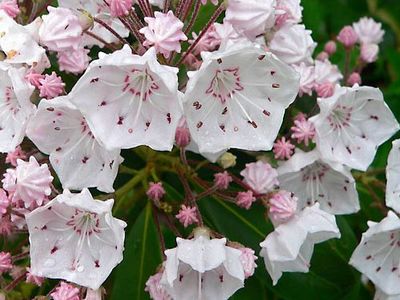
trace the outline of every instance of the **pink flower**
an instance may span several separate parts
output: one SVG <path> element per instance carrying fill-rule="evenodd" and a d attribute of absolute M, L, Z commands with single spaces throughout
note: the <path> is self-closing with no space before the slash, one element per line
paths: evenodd
<path fill-rule="evenodd" d="M 0 10 L 4 10 L 11 18 L 15 18 L 20 12 L 19 6 L 18 5 L 17 0 L 3 0 L 0 4 Z"/>
<path fill-rule="evenodd" d="M 214 25 L 212 25 L 207 31 L 196 45 L 192 52 L 193 52 L 194 55 L 199 55 L 201 52 L 206 51 L 212 51 L 216 49 L 221 43 L 221 39 L 217 32 L 216 33 L 216 29 Z M 195 32 L 192 33 L 193 39 L 188 41 L 192 45 L 198 36 Z"/>
<path fill-rule="evenodd" d="M 43 79 L 39 79 L 40 84 L 39 88 L 40 92 L 40 97 L 44 97 L 48 99 L 51 99 L 56 97 L 60 95 L 64 92 L 64 88 L 65 84 L 59 76 L 53 71 L 51 75 L 46 74 Z"/>
<path fill-rule="evenodd" d="M 264 194 L 274 189 L 279 183 L 277 179 L 278 175 L 277 171 L 269 164 L 261 161 L 256 161 L 258 162 L 246 164 L 246 168 L 239 173 L 244 177 L 244 182 L 248 185 L 255 191 L 260 194 Z"/>
<path fill-rule="evenodd" d="M 362 60 L 367 63 L 372 63 L 376 61 L 378 57 L 379 49 L 378 45 L 374 44 L 362 44 L 361 47 L 361 52 L 360 56 L 361 60 Z"/>
<path fill-rule="evenodd" d="M 17 159 L 21 159 L 22 160 L 26 159 L 26 154 L 22 149 L 20 146 L 17 146 L 14 151 L 10 152 L 7 154 L 5 162 L 10 164 L 15 167 L 17 164 Z"/>
<path fill-rule="evenodd" d="M 330 41 L 326 43 L 324 47 L 324 51 L 330 55 L 334 54 L 336 52 L 337 46 L 336 48 L 336 43 L 334 41 Z"/>
<path fill-rule="evenodd" d="M 27 268 L 26 281 L 27 283 L 31 283 L 37 285 L 37 286 L 41 286 L 43 283 L 45 279 L 45 278 L 38 276 L 33 275 L 31 272 L 29 267 Z"/>
<path fill-rule="evenodd" d="M 287 142 L 285 137 L 280 138 L 282 139 L 277 140 L 274 144 L 273 149 L 273 153 L 275 154 L 275 158 L 283 160 L 284 159 L 288 159 L 292 156 L 295 146 L 288 140 Z"/>
<path fill-rule="evenodd" d="M 79 293 L 79 289 L 76 287 L 65 282 L 61 282 L 60 284 L 51 295 L 51 298 L 52 296 L 54 300 L 80 300 Z"/>
<path fill-rule="evenodd" d="M 248 210 L 251 207 L 252 203 L 256 201 L 256 199 L 253 195 L 253 193 L 252 191 L 248 191 L 246 192 L 239 192 L 236 197 L 236 204 L 239 206 Z"/>
<path fill-rule="evenodd" d="M 0 216 L 1 216 L 7 213 L 7 210 L 10 203 L 10 201 L 6 193 L 3 189 L 0 188 Z"/>
<path fill-rule="evenodd" d="M 158 183 L 150 182 L 149 185 L 149 187 L 146 193 L 148 197 L 152 200 L 156 202 L 160 202 L 159 201 L 165 194 L 166 193 L 165 190 L 162 185 L 162 182 L 156 182 Z"/>
<path fill-rule="evenodd" d="M 188 146 L 191 140 L 190 135 L 190 134 L 185 118 L 182 118 L 178 124 L 175 135 L 175 141 L 176 145 L 183 148 L 184 147 Z"/>
<path fill-rule="evenodd" d="M 215 174 L 214 175 L 214 185 L 218 187 L 218 189 L 224 190 L 228 188 L 229 184 L 234 180 L 232 178 L 227 171 L 219 173 Z"/>
<path fill-rule="evenodd" d="M 349 77 L 347 80 L 347 84 L 350 86 L 352 86 L 356 84 L 360 85 L 362 81 L 360 74 L 356 72 L 353 72 Z"/>
<path fill-rule="evenodd" d="M 132 0 L 106 0 L 106 1 L 109 5 L 112 17 L 121 17 L 129 14 L 129 13 L 132 8 L 133 2 Z"/>
<path fill-rule="evenodd" d="M 299 143 L 303 142 L 307 146 L 309 145 L 309 141 L 314 139 L 315 133 L 315 128 L 313 124 L 309 121 L 305 119 L 301 120 L 295 120 L 294 122 L 295 126 L 291 127 L 292 134 L 291 137 L 293 139 L 297 139 L 297 143 Z"/>
<path fill-rule="evenodd" d="M 150 46 L 154 46 L 157 52 L 162 54 L 168 59 L 171 53 L 171 52 L 175 51 L 179 53 L 181 52 L 181 48 L 180 41 L 184 41 L 188 39 L 182 30 L 184 24 L 176 17 L 175 17 L 172 10 L 165 14 L 160 12 L 155 12 L 155 17 L 145 17 L 145 22 L 149 25 L 140 29 L 140 33 L 144 34 L 147 40 L 142 44 L 147 47 Z"/>
<path fill-rule="evenodd" d="M 248 278 L 254 274 L 255 269 L 257 265 L 254 260 L 257 260 L 257 256 L 255 256 L 255 251 L 249 248 L 244 248 L 237 249 L 243 253 L 241 253 L 240 260 L 244 270 L 245 278 Z"/>
<path fill-rule="evenodd" d="M 79 74 L 85 71 L 90 61 L 90 57 L 88 56 L 89 50 L 84 48 L 80 48 L 76 50 L 70 50 L 59 52 L 57 56 L 60 69 L 60 71 L 64 71 L 75 74 Z"/>
<path fill-rule="evenodd" d="M 269 201 L 269 213 L 272 220 L 278 223 L 282 223 L 287 221 L 296 213 L 297 207 L 297 198 L 293 195 L 295 194 L 282 190 L 272 196 Z"/>
<path fill-rule="evenodd" d="M 146 283 L 145 292 L 146 290 L 149 294 L 151 299 L 156 300 L 170 300 L 172 299 L 167 292 L 163 285 L 160 284 L 160 283 L 162 276 L 162 272 L 157 273 L 157 274 L 150 276 Z"/>
<path fill-rule="evenodd" d="M 30 208 L 42 205 L 43 203 L 51 193 L 51 189 L 50 185 L 53 179 L 48 168 L 47 164 L 40 165 L 32 155 L 28 162 L 17 159 L 17 167 L 14 169 L 7 169 L 7 171 L 4 175 L 4 179 L 2 181 L 4 189 L 10 194 L 12 194 L 12 200 L 14 203 L 23 202 L 26 208 Z"/>
<path fill-rule="evenodd" d="M 195 207 L 193 207 L 182 205 L 180 211 L 179 209 L 179 213 L 175 216 L 179 221 L 185 228 L 192 224 L 197 223 L 199 222 L 197 216 L 197 208 Z"/>
<path fill-rule="evenodd" d="M 49 14 L 42 16 L 43 22 L 39 29 L 39 35 L 40 43 L 45 46 L 50 50 L 55 51 L 64 51 L 72 48 L 77 50 L 80 46 L 82 41 L 82 28 L 78 16 L 76 15 L 69 9 L 58 7 L 57 8 L 49 6 L 48 8 Z"/>
<path fill-rule="evenodd" d="M 382 24 L 374 21 L 372 18 L 362 17 L 357 23 L 353 23 L 353 27 L 358 37 L 359 42 L 362 44 L 379 44 L 382 40 L 385 32 L 382 29 Z"/>
<path fill-rule="evenodd" d="M 327 81 L 321 84 L 317 84 L 315 88 L 315 90 L 317 93 L 318 97 L 325 98 L 331 97 L 333 94 L 335 89 L 335 85 L 332 83 Z"/>
<path fill-rule="evenodd" d="M 324 61 L 329 58 L 329 54 L 327 52 L 323 51 L 319 53 L 316 58 L 317 60 Z"/>
<path fill-rule="evenodd" d="M 35 72 L 35 70 L 31 69 L 26 73 L 25 78 L 30 84 L 37 88 L 41 87 L 40 86 L 40 80 L 44 78 L 44 75 L 43 75 L 39 73 Z"/>
<path fill-rule="evenodd" d="M 8 271 L 12 269 L 12 265 L 11 254 L 7 252 L 2 252 L 4 251 L 0 252 L 0 274 L 1 274 Z"/>
<path fill-rule="evenodd" d="M 346 26 L 342 28 L 337 37 L 337 40 L 343 44 L 346 48 L 350 48 L 354 46 L 358 39 L 357 33 L 354 31 L 353 27 L 349 26 Z"/>

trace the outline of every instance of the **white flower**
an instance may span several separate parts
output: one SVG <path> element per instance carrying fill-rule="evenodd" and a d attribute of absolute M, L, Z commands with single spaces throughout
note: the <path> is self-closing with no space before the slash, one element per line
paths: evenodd
<path fill-rule="evenodd" d="M 311 36 L 311 31 L 306 29 L 304 25 L 296 24 L 286 24 L 275 33 L 272 39 L 269 44 L 269 49 L 280 59 L 285 62 L 289 64 L 298 64 L 302 62 L 311 64 L 313 62 L 312 55 L 316 45 Z"/>
<path fill-rule="evenodd" d="M 315 73 L 314 73 L 316 85 L 323 84 L 328 82 L 333 84 L 337 84 L 343 77 L 343 76 L 340 72 L 337 65 L 334 65 L 327 59 L 323 61 L 317 60 L 315 62 Z"/>
<path fill-rule="evenodd" d="M 394 209 L 395 211 L 400 213 L 400 139 L 393 141 L 391 150 L 388 157 L 386 172 L 387 183 L 386 188 L 386 205 Z"/>
<path fill-rule="evenodd" d="M 400 294 L 400 221 L 395 213 L 389 211 L 387 217 L 378 223 L 372 222 L 368 222 L 369 228 L 363 235 L 360 243 L 355 250 L 350 260 L 350 264 L 366 276 L 381 290 L 386 294 L 391 295 Z"/>
<path fill-rule="evenodd" d="M 0 9 L 0 50 L 4 52 L 6 56 L 4 62 L 19 67 L 23 64 L 34 66 L 41 71 L 50 66 L 49 62 L 47 58 L 45 49 L 38 45 L 34 37 L 27 28 L 17 23 L 3 11 Z"/>
<path fill-rule="evenodd" d="M 375 155 L 378 146 L 388 139 L 400 128 L 394 116 L 384 101 L 382 93 L 379 89 L 370 87 L 360 87 L 356 85 L 350 88 L 336 86 L 334 95 L 331 97 L 317 100 L 320 108 L 320 113 L 309 120 L 314 123 L 316 130 L 316 141 L 317 147 L 323 158 L 328 160 L 337 161 L 355 169 L 366 170 L 372 161 Z"/>
<path fill-rule="evenodd" d="M 174 141 L 175 131 L 181 116 L 181 112 L 177 89 L 178 85 L 177 76 L 177 69 L 159 64 L 156 59 L 156 54 L 154 48 L 150 48 L 143 56 L 133 55 L 127 44 L 123 49 L 109 55 L 101 54 L 100 59 L 92 62 L 87 70 L 77 83 L 70 94 L 71 102 L 77 106 L 86 119 L 95 137 L 108 149 L 132 148 L 141 145 L 146 145 L 156 150 L 171 150 Z"/>
<path fill-rule="evenodd" d="M 357 212 L 360 208 L 355 182 L 349 170 L 340 164 L 322 159 L 318 151 L 314 150 L 306 153 L 297 148 L 295 155 L 294 155 L 287 161 L 281 164 L 278 168 L 280 187 L 294 193 L 298 198 L 298 209 L 301 210 L 305 207 L 314 205 L 316 202 L 320 203 L 321 209 L 332 214 L 347 214 Z"/>
<path fill-rule="evenodd" d="M 372 18 L 364 17 L 357 22 L 358 23 L 353 23 L 353 28 L 357 35 L 360 42 L 360 43 L 365 44 L 379 44 L 383 39 L 384 34 L 385 32 L 382 28 L 382 24 L 374 21 Z"/>
<path fill-rule="evenodd" d="M 92 133 L 80 111 L 75 108 L 69 101 L 68 96 L 41 101 L 37 112 L 30 122 L 27 131 L 28 136 L 43 153 L 50 154 L 50 161 L 60 180 L 64 188 L 77 190 L 81 190 L 82 188 L 95 187 L 104 192 L 113 192 L 113 183 L 116 177 L 119 164 L 123 161 L 120 155 L 120 150 L 107 150 L 101 146 Z"/>
<path fill-rule="evenodd" d="M 261 35 L 268 29 L 273 27 L 275 20 L 275 0 L 228 0 L 224 21 L 232 24 L 239 33 L 243 34 L 252 40 L 254 40 L 257 36 Z"/>
<path fill-rule="evenodd" d="M 277 3 L 276 8 L 280 11 L 275 14 L 277 14 L 277 18 L 278 22 L 282 17 L 282 21 L 284 24 L 289 23 L 300 23 L 302 19 L 302 12 L 303 8 L 301 5 L 300 0 L 276 0 Z"/>
<path fill-rule="evenodd" d="M 281 125 L 285 108 L 294 100 L 297 94 L 299 81 L 297 73 L 272 55 L 250 44 L 239 43 L 227 46 L 227 50 L 222 50 L 211 53 L 202 52 L 203 63 L 198 71 L 187 73 L 190 77 L 184 99 L 184 110 L 191 136 L 198 145 L 201 153 L 214 153 L 231 148 L 235 148 L 251 150 L 270 150 Z"/>
<path fill-rule="evenodd" d="M 29 231 L 31 266 L 31 273 L 37 276 L 67 280 L 92 289 L 98 289 L 114 268 L 122 259 L 123 246 L 125 233 L 124 232 L 125 222 L 113 217 L 111 211 L 114 200 L 101 201 L 94 200 L 88 190 L 84 189 L 80 194 L 73 194 L 66 190 L 47 204 L 26 215 L 26 219 Z"/>
<path fill-rule="evenodd" d="M 318 203 L 311 207 L 308 207 L 292 218 L 286 223 L 281 224 L 271 233 L 267 237 L 260 245 L 262 249 L 260 253 L 264 258 L 266 268 L 272 279 L 274 286 L 278 281 L 284 272 L 308 272 L 310 266 L 310 262 L 315 244 L 325 241 L 332 238 L 340 238 L 340 233 L 336 224 L 334 216 L 327 213 L 319 209 Z"/>
<path fill-rule="evenodd" d="M 397 294 L 389 295 L 385 293 L 381 290 L 378 288 L 376 288 L 374 299 L 375 300 L 400 300 L 400 294 Z"/>
<path fill-rule="evenodd" d="M 24 78 L 25 72 L 24 68 L 17 69 L 9 66 L 4 63 L 0 62 L 0 146 L 0 152 L 5 153 L 13 151 L 22 141 L 25 135 L 25 133 L 27 122 L 35 110 L 35 106 L 29 101 L 34 88 L 26 82 Z"/>
<path fill-rule="evenodd" d="M 226 245 L 226 239 L 210 239 L 208 233 L 201 229 L 198 229 L 193 240 L 188 240 L 177 238 L 177 247 L 166 251 L 167 259 L 165 265 L 165 270 L 161 282 L 174 300 L 188 300 L 197 299 L 201 300 L 212 299 L 224 300 L 229 298 L 239 289 L 243 287 L 245 276 L 243 266 L 240 259 L 241 251 Z"/>

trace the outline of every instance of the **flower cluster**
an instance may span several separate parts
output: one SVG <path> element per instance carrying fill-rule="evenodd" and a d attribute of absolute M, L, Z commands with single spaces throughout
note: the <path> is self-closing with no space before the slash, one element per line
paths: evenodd
<path fill-rule="evenodd" d="M 228 299 L 255 273 L 257 254 L 262 258 L 274 286 L 285 272 L 309 272 L 314 245 L 342 236 L 334 216 L 355 213 L 361 209 L 355 181 L 371 164 L 380 145 L 391 138 L 400 127 L 379 89 L 362 85 L 362 72 L 366 65 L 376 61 L 384 33 L 380 24 L 367 17 L 342 29 L 335 39 L 327 42 L 320 53 L 315 53 L 317 44 L 303 22 L 301 0 L 211 0 L 213 14 L 199 32 L 192 32 L 207 1 L 59 0 L 56 7 L 37 1 L 0 0 L 0 152 L 6 155 L 4 162 L 8 167 L 2 175 L 0 194 L 0 234 L 11 239 L 24 234 L 29 243 L 0 252 L 0 274 L 12 274 L 13 269 L 20 268 L 19 275 L 0 280 L 1 290 L 8 293 L 24 280 L 30 284 L 51 286 L 48 295 L 57 300 L 102 299 L 104 282 L 123 258 L 126 222 L 132 221 L 122 210 L 143 205 L 152 209 L 151 221 L 157 230 L 163 260 L 142 288 L 155 300 Z M 393 210 L 379 223 L 371 223 L 349 262 L 376 285 L 378 293 L 388 296 L 400 295 L 400 239 L 399 201 L 400 143 L 397 139 L 388 160 L 386 202 Z M 204 216 L 205 206 L 216 201 L 233 210 L 262 210 L 274 229 L 259 241 L 259 249 L 252 249 L 242 241 L 233 241 Z M 251 151 L 263 154 L 245 163 L 238 161 L 239 171 L 233 168 L 237 162 L 234 153 L 246 156 Z M 164 230 L 176 234 L 176 248 L 165 249 Z M 342 51 L 346 59 L 343 72 L 333 61 L 337 51 Z M 316 105 L 311 111 L 296 105 L 300 98 Z M 357 53 L 356 62 L 349 59 Z M 46 279 L 59 279 L 56 284 Z"/>

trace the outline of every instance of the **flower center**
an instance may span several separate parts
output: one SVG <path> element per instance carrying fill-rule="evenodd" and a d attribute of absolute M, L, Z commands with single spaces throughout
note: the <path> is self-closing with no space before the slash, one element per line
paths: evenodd
<path fill-rule="evenodd" d="M 74 215 L 70 216 L 70 217 L 66 224 L 68 226 L 76 233 L 81 236 L 89 236 L 94 233 L 92 232 L 99 233 L 101 232 L 99 225 L 99 218 L 97 214 L 96 213 L 88 212 L 77 209 L 76 208 Z"/>
<path fill-rule="evenodd" d="M 146 70 L 148 69 L 142 70 L 134 69 L 128 74 L 127 74 L 124 80 L 125 84 L 121 92 L 129 91 L 132 95 L 140 97 L 141 100 L 145 101 L 152 95 L 154 91 L 159 89 L 158 85 L 151 74 Z"/>
<path fill-rule="evenodd" d="M 322 184 L 323 179 L 329 169 L 326 165 L 319 162 L 312 163 L 313 164 L 302 169 L 302 181 L 306 183 L 307 194 L 311 197 L 307 199 L 307 205 L 312 205 L 321 198 L 325 198 L 326 194 L 325 190 Z"/>
<path fill-rule="evenodd" d="M 349 127 L 349 123 L 351 119 L 352 113 L 352 107 L 344 106 L 346 105 L 342 105 L 338 104 L 334 109 L 331 114 L 328 118 L 329 123 L 333 130 L 338 130 L 343 128 L 344 127 Z"/>
<path fill-rule="evenodd" d="M 230 69 L 225 69 L 221 70 L 221 69 L 217 70 L 207 90 L 206 89 L 206 94 L 211 94 L 211 96 L 218 100 L 223 104 L 225 103 L 227 99 L 232 98 L 232 95 L 237 91 L 241 91 L 245 88 L 241 85 L 239 73 L 239 68 L 232 68 Z"/>

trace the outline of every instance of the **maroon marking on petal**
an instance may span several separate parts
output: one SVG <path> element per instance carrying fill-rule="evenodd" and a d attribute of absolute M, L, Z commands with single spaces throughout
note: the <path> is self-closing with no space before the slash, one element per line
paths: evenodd
<path fill-rule="evenodd" d="M 332 207 L 332 203 L 330 202 L 328 202 L 328 206 L 331 207 Z"/>
<path fill-rule="evenodd" d="M 49 107 L 47 108 L 46 109 L 46 110 L 51 112 L 55 110 L 54 109 L 53 107 Z"/>
<path fill-rule="evenodd" d="M 222 131 L 225 132 L 225 125 L 221 125 L 219 126 Z"/>
<path fill-rule="evenodd" d="M 273 102 L 272 101 L 270 97 L 267 97 L 267 99 L 269 102 Z"/>
<path fill-rule="evenodd" d="M 262 60 L 267 56 L 265 55 L 260 55 L 259 57 L 258 55 L 258 60 Z"/>
<path fill-rule="evenodd" d="M 92 79 L 91 79 L 90 83 L 94 83 L 99 81 L 99 78 L 97 77 Z"/>
<path fill-rule="evenodd" d="M 168 113 L 167 113 L 166 117 L 167 115 L 167 120 L 169 124 L 171 124 L 172 118 L 171 119 L 171 115 L 172 114 Z"/>
<path fill-rule="evenodd" d="M 109 165 L 109 168 L 112 169 L 114 162 L 114 160 L 112 160 Z"/>
<path fill-rule="evenodd" d="M 60 127 L 55 127 L 54 130 L 59 131 L 60 131 Z"/>
<path fill-rule="evenodd" d="M 99 260 L 95 260 L 94 263 L 95 263 L 95 267 L 98 268 L 100 267 Z"/>
<path fill-rule="evenodd" d="M 343 188 L 347 193 L 348 190 L 346 186 L 344 186 Z"/>
<path fill-rule="evenodd" d="M 221 283 L 225 280 L 224 279 L 223 275 L 221 275 L 220 274 L 219 279 Z"/>
<path fill-rule="evenodd" d="M 222 110 L 222 115 L 225 115 L 226 114 L 228 110 L 227 107 L 224 107 L 223 112 Z"/>
<path fill-rule="evenodd" d="M 376 270 L 376 272 L 379 272 L 381 269 L 381 267 L 378 267 Z"/>
<path fill-rule="evenodd" d="M 60 147 L 58 147 L 54 150 L 57 152 L 61 151 L 63 149 Z"/>
<path fill-rule="evenodd" d="M 393 267 L 391 271 L 391 272 L 395 272 L 398 268 L 397 267 Z"/>
<path fill-rule="evenodd" d="M 269 111 L 265 110 L 263 110 L 263 114 L 267 116 L 270 116 L 271 114 Z"/>
<path fill-rule="evenodd" d="M 270 72 L 271 76 L 275 76 L 274 75 L 276 72 L 277 71 L 272 71 Z"/>
<path fill-rule="evenodd" d="M 47 226 L 45 225 L 40 229 L 43 230 L 47 230 Z"/>
<path fill-rule="evenodd" d="M 345 183 L 349 184 L 351 182 L 347 179 L 345 179 Z"/>
<path fill-rule="evenodd" d="M 198 129 L 202 127 L 203 126 L 203 122 L 199 121 L 196 126 Z"/>
<path fill-rule="evenodd" d="M 59 249 L 57 248 L 59 247 L 55 246 L 51 249 L 50 253 L 53 254 Z"/>
<path fill-rule="evenodd" d="M 88 162 L 89 157 L 85 156 L 82 160 L 82 163 L 85 164 L 86 164 L 87 160 Z"/>
<path fill-rule="evenodd" d="M 349 146 L 346 146 L 346 150 L 347 150 L 349 154 L 352 154 L 352 152 Z"/>
<path fill-rule="evenodd" d="M 131 128 L 129 128 L 128 130 L 128 134 L 129 132 L 130 134 L 133 133 L 133 129 Z"/>
<path fill-rule="evenodd" d="M 256 122 L 254 121 L 248 121 L 249 124 L 253 126 L 253 128 L 256 128 L 254 129 L 258 128 L 258 126 Z"/>
<path fill-rule="evenodd" d="M 222 64 L 222 59 L 220 58 L 217 59 L 218 64 Z"/>
<path fill-rule="evenodd" d="M 146 127 L 149 127 L 151 123 L 152 122 L 148 121 L 145 123 Z"/>
<path fill-rule="evenodd" d="M 118 125 L 122 125 L 123 123 L 124 117 L 120 116 L 117 123 Z"/>
<path fill-rule="evenodd" d="M 202 105 L 202 103 L 201 105 L 199 101 L 195 101 L 193 104 L 193 108 L 194 106 L 196 110 L 197 110 L 201 109 Z"/>
<path fill-rule="evenodd" d="M 371 115 L 370 118 L 374 120 L 379 120 L 379 117 L 375 115 Z"/>
<path fill-rule="evenodd" d="M 280 88 L 280 84 L 277 83 L 273 83 L 272 86 L 272 88 Z"/>
<path fill-rule="evenodd" d="M 99 106 L 104 106 L 108 103 L 106 101 L 102 101 Z"/>
<path fill-rule="evenodd" d="M 365 258 L 368 260 L 370 260 L 372 257 L 373 256 L 369 255 Z"/>

